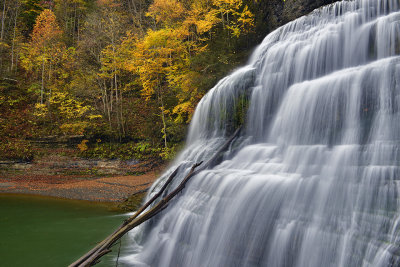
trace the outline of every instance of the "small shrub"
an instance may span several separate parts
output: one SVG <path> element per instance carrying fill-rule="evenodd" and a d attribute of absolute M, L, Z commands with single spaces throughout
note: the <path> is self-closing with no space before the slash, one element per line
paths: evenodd
<path fill-rule="evenodd" d="M 80 155 L 84 157 L 93 158 L 114 159 L 119 158 L 117 159 L 128 160 L 130 159 L 145 160 L 157 158 L 160 158 L 160 153 L 161 149 L 152 147 L 150 143 L 144 141 L 140 142 L 130 142 L 122 144 L 114 143 L 100 143 L 98 140 L 97 142 L 90 147 L 90 146 L 85 150 L 80 149 Z"/>
<path fill-rule="evenodd" d="M 160 157 L 164 160 L 171 160 L 176 157 L 177 151 L 177 146 L 174 146 L 170 148 L 162 148 L 160 154 L 159 152 Z"/>

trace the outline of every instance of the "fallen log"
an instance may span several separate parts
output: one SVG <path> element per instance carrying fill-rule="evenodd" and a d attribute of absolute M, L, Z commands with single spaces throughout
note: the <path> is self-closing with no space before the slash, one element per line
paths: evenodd
<path fill-rule="evenodd" d="M 179 167 L 169 176 L 169 178 L 168 179 L 160 190 L 159 192 L 158 192 L 148 201 L 137 211 L 136 211 L 134 215 L 124 221 L 122 225 L 110 235 L 92 249 L 76 261 L 70 265 L 69 266 L 69 267 L 78 266 L 85 266 L 81 264 L 90 257 L 90 255 L 94 253 L 99 250 L 99 249 L 105 242 L 105 241 L 109 239 L 121 229 L 126 225 L 137 217 L 149 206 L 159 197 L 160 197 L 167 187 L 172 181 L 173 179 L 176 175 L 178 173 Z"/>
<path fill-rule="evenodd" d="M 121 238 L 129 231 L 150 219 L 165 209 L 168 205 L 169 201 L 173 199 L 177 194 L 183 190 L 187 182 L 195 175 L 206 168 L 219 157 L 220 153 L 224 151 L 232 142 L 236 137 L 240 131 L 239 127 L 235 132 L 206 163 L 202 166 L 202 162 L 194 164 L 191 168 L 189 172 L 177 187 L 153 206 L 146 211 L 147 208 L 155 202 L 164 192 L 178 172 L 180 166 L 172 173 L 159 191 L 148 201 L 132 216 L 126 220 L 124 222 L 119 228 L 79 259 L 70 265 L 68 267 L 76 267 L 91 266 L 96 264 L 100 258 L 110 252 L 113 244 Z M 201 164 L 202 168 L 197 169 Z"/>

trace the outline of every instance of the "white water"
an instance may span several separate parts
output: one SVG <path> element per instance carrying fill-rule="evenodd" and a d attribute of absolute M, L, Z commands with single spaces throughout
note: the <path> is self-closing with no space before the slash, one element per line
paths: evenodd
<path fill-rule="evenodd" d="M 270 266 L 324 267 L 329 266 L 400 266 L 400 5 L 399 0 L 358 0 L 341 2 L 325 7 L 280 28 L 268 36 L 252 56 L 248 65 L 225 78 L 202 99 L 193 118 L 186 148 L 175 163 L 186 166 L 172 187 L 176 186 L 193 163 L 209 158 L 233 131 L 232 118 L 241 98 L 248 98 L 250 105 L 245 128 L 219 164 L 198 174 L 164 212 L 150 222 L 131 232 L 120 263 L 131 266 Z M 162 185 L 168 173 L 154 185 L 155 192 Z"/>

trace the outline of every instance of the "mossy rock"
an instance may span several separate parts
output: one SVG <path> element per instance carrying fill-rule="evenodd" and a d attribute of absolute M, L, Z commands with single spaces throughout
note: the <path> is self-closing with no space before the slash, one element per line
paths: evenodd
<path fill-rule="evenodd" d="M 139 192 L 141 193 L 136 193 L 127 198 L 126 200 L 118 205 L 118 209 L 120 209 L 124 211 L 134 211 L 138 209 L 142 204 L 147 194 L 147 192 Z"/>

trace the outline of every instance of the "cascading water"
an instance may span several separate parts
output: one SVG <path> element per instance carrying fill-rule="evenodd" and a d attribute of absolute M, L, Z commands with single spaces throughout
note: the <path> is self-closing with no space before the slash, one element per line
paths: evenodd
<path fill-rule="evenodd" d="M 217 165 L 196 175 L 177 198 L 173 200 L 163 213 L 129 234 L 129 245 L 125 246 L 122 263 L 129 266 L 294 266 L 302 267 L 341 266 L 400 266 L 400 5 L 399 0 L 357 0 L 339 2 L 325 7 L 280 28 L 268 35 L 253 55 L 248 65 L 225 78 L 202 99 L 193 118 L 186 148 L 176 161 L 176 165 L 182 165 L 180 173 L 171 188 L 175 188 L 193 163 L 208 159 L 233 131 L 238 109 L 248 107 L 246 124 L 242 132 Z M 168 177 L 167 172 L 152 188 L 156 191 Z"/>

